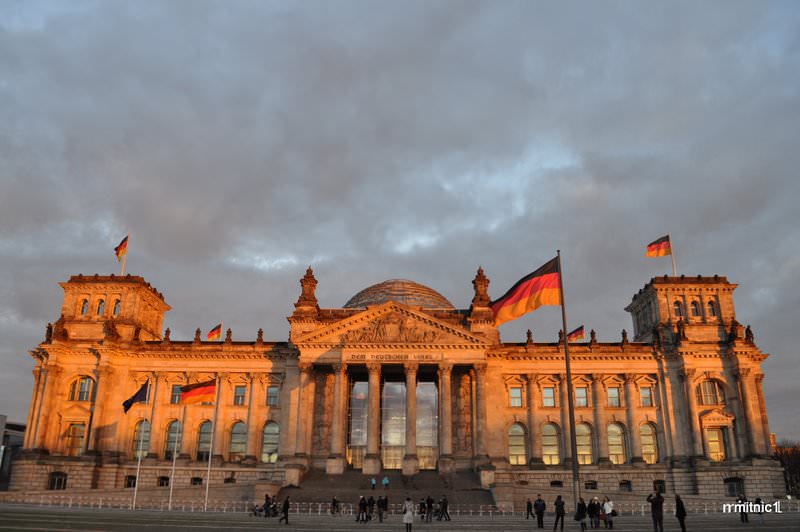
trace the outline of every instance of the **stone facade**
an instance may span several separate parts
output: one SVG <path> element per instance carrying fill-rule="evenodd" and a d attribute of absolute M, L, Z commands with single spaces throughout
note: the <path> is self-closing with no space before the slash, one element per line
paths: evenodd
<path fill-rule="evenodd" d="M 718 496 L 740 491 L 779 494 L 784 485 L 780 467 L 771 458 L 761 363 L 767 356 L 756 347 L 751 329 L 736 322 L 732 284 L 723 277 L 662 277 L 651 279 L 626 308 L 634 322 L 632 341 L 624 330 L 619 342 L 599 343 L 593 330 L 588 341 L 569 343 L 576 426 L 568 424 L 564 342 L 502 342 L 489 308 L 488 279 L 481 269 L 473 280 L 474 296 L 470 309 L 457 309 L 434 290 L 410 281 L 393 280 L 365 289 L 340 308 L 319 308 L 315 292 L 317 282 L 310 268 L 300 282 L 302 290 L 291 317 L 289 342 L 265 342 L 260 330 L 255 341 L 233 341 L 230 329 L 224 341 L 202 341 L 199 329 L 192 340 L 173 340 L 161 330 L 167 306 L 162 295 L 138 276 L 75 276 L 62 285 L 65 295 L 59 320 L 47 328 L 45 341 L 29 352 L 37 362 L 23 453 L 14 468 L 10 489 L 123 488 L 135 478 L 137 440 L 145 441 L 139 485 L 160 486 L 170 477 L 175 454 L 175 487 L 206 482 L 206 456 L 213 455 L 211 483 L 273 481 L 296 485 L 310 468 L 336 475 L 352 467 L 372 476 L 393 468 L 411 476 L 422 469 L 479 471 L 484 486 L 568 486 L 571 479 L 570 431 L 575 430 L 582 481 L 605 490 L 652 490 L 654 483 L 684 494 Z M 218 404 L 181 405 L 179 387 L 212 379 L 218 381 Z M 149 379 L 152 397 L 124 414 L 120 404 Z"/>

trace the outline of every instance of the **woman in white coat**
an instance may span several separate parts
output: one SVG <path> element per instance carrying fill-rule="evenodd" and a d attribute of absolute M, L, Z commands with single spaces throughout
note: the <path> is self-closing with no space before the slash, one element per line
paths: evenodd
<path fill-rule="evenodd" d="M 405 528 L 406 532 L 411 532 L 413 524 L 414 519 L 415 507 L 410 497 L 407 497 L 404 503 L 402 512 L 403 514 L 403 523 L 405 524 Z"/>
<path fill-rule="evenodd" d="M 615 512 L 614 509 L 614 503 L 606 495 L 602 504 L 602 509 L 604 513 L 605 521 L 605 528 L 613 529 L 613 520 Z"/>

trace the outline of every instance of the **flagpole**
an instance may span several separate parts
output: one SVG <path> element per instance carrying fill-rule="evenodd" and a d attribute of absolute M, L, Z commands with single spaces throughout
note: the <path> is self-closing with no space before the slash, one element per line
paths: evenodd
<path fill-rule="evenodd" d="M 127 257 L 127 252 L 122 256 L 121 271 L 120 276 L 124 276 L 125 274 L 126 263 Z"/>
<path fill-rule="evenodd" d="M 557 254 L 559 270 L 559 287 L 561 294 L 561 309 L 563 330 L 565 331 L 563 339 L 565 354 L 566 377 L 567 383 L 568 411 L 570 430 L 570 447 L 572 459 L 572 471 L 573 499 L 575 507 L 577 508 L 579 493 L 580 495 L 578 461 L 575 428 L 576 428 L 575 421 L 574 402 L 569 350 L 568 332 L 565 304 L 565 297 L 563 285 L 563 270 L 561 266 L 561 259 L 560 250 L 557 250 Z"/>
<path fill-rule="evenodd" d="M 172 465 L 170 477 L 170 487 L 169 494 L 168 509 L 170 512 L 172 508 L 172 504 L 174 481 L 174 477 L 176 465 L 177 452 L 178 442 L 182 440 L 182 436 L 183 428 L 185 422 L 186 404 L 183 407 L 183 414 L 181 420 L 179 432 L 173 446 L 173 450 Z"/>
<path fill-rule="evenodd" d="M 677 277 L 676 263 L 674 246 L 671 240 L 671 236 L 669 235 L 668 234 L 670 245 L 670 252 L 672 263 L 673 277 Z"/>
<path fill-rule="evenodd" d="M 215 408 L 214 417 L 212 423 L 212 431 L 211 440 L 209 448 L 209 453 L 206 480 L 206 485 L 204 505 L 204 511 L 207 511 L 209 492 L 210 481 L 211 463 L 215 437 L 217 421 L 220 391 L 219 378 L 218 374 L 215 379 L 216 393 Z"/>
<path fill-rule="evenodd" d="M 136 502 L 138 491 L 139 480 L 141 464 L 141 460 L 143 439 L 143 432 L 142 421 L 140 421 L 139 430 L 139 439 L 138 444 L 136 450 L 137 458 L 137 463 L 136 476 L 135 480 L 133 497 L 131 509 L 135 510 L 136 506 Z M 149 401 L 150 389 L 150 382 L 148 378 L 147 387 L 147 395 Z"/>

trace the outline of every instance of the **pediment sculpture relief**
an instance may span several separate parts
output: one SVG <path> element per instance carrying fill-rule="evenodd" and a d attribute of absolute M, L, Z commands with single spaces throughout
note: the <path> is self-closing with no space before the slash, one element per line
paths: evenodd
<path fill-rule="evenodd" d="M 348 331 L 340 336 L 340 342 L 345 343 L 435 343 L 444 339 L 446 335 L 442 332 L 425 326 L 414 318 L 397 313 L 392 313 L 370 322 L 364 327 Z"/>

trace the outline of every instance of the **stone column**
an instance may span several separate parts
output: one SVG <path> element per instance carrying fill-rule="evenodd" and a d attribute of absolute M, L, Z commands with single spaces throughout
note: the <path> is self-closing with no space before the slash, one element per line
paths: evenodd
<path fill-rule="evenodd" d="M 218 381 L 218 387 L 217 400 L 214 404 L 212 422 L 214 423 L 213 428 L 213 434 L 211 446 L 212 460 L 212 464 L 216 460 L 225 460 L 230 442 L 229 428 L 228 424 L 231 420 L 226 418 L 220 411 L 225 412 L 230 404 L 227 391 L 230 387 L 230 377 L 229 373 L 217 373 Z M 227 408 L 222 409 L 223 405 Z"/>
<path fill-rule="evenodd" d="M 147 457 L 157 458 L 163 449 L 159 447 L 163 439 L 164 431 L 162 419 L 164 414 L 164 407 L 159 406 L 159 402 L 164 402 L 160 399 L 164 395 L 162 390 L 164 382 L 161 374 L 153 372 L 151 377 L 152 381 L 151 399 L 151 411 L 149 416 L 150 426 L 150 439 Z"/>
<path fill-rule="evenodd" d="M 369 385 L 368 400 L 369 404 L 368 417 L 367 451 L 364 460 L 362 472 L 366 475 L 374 475 L 379 474 L 382 468 L 381 456 L 379 451 L 380 445 L 380 393 L 381 365 L 377 363 L 368 363 L 367 367 L 369 375 Z"/>
<path fill-rule="evenodd" d="M 692 377 L 694 374 L 694 370 L 686 370 L 682 375 L 685 385 L 685 391 L 688 401 L 688 408 L 689 422 L 686 426 L 685 430 L 692 445 L 687 447 L 693 456 L 704 456 L 703 447 L 703 435 L 698 413 L 697 401 L 695 392 L 692 382 Z"/>
<path fill-rule="evenodd" d="M 333 404 L 331 426 L 331 442 L 330 453 L 326 462 L 326 474 L 341 474 L 345 472 L 344 436 L 346 433 L 346 415 L 344 415 L 346 406 L 347 384 L 346 372 L 347 368 L 347 364 L 334 364 L 333 367 L 335 379 L 334 381 Z"/>
<path fill-rule="evenodd" d="M 259 428 L 254 426 L 254 411 L 256 410 L 255 399 L 255 383 L 257 379 L 255 375 L 251 373 L 247 373 L 246 378 L 249 384 L 247 415 L 246 421 L 248 433 L 247 434 L 247 441 L 245 455 L 243 463 L 250 464 L 256 464 L 258 460 L 256 455 L 257 437 L 263 429 L 263 426 Z"/>
<path fill-rule="evenodd" d="M 738 407 L 736 410 L 737 417 L 735 426 L 738 440 L 738 448 L 740 452 L 738 457 L 743 459 L 750 455 L 755 454 L 753 442 L 753 403 L 746 385 L 746 381 L 750 371 L 750 368 L 741 368 L 733 372 L 733 377 L 732 381 L 737 395 L 736 400 Z"/>
<path fill-rule="evenodd" d="M 409 476 L 419 473 L 419 461 L 417 455 L 417 445 L 416 441 L 417 425 L 417 401 L 416 396 L 418 365 L 417 363 L 405 363 L 406 390 L 406 424 L 405 447 L 405 455 L 403 459 L 402 466 L 403 474 Z"/>
<path fill-rule="evenodd" d="M 476 379 L 476 433 L 476 450 L 474 460 L 476 465 L 482 465 L 490 462 L 487 452 L 487 419 L 486 396 L 485 388 L 486 384 L 487 364 L 485 363 L 474 364 Z"/>
<path fill-rule="evenodd" d="M 752 392 L 750 397 L 757 399 L 758 409 L 758 428 L 754 429 L 754 437 L 755 441 L 759 440 L 758 436 L 760 435 L 760 447 L 764 456 L 770 456 L 772 452 L 769 427 L 763 390 L 763 384 L 764 374 L 760 373 L 755 375 L 749 380 Z M 757 446 L 755 452 L 758 453 L 759 446 Z"/>
<path fill-rule="evenodd" d="M 606 465 L 610 464 L 608 447 L 607 424 L 604 413 L 607 403 L 602 388 L 603 384 L 602 380 L 603 376 L 596 374 L 591 376 L 592 380 L 592 403 L 594 423 L 594 433 L 597 443 L 597 456 L 599 465 Z"/>
<path fill-rule="evenodd" d="M 38 423 L 38 417 L 39 407 L 42 397 L 42 384 L 45 380 L 46 372 L 41 363 L 34 368 L 33 373 L 35 380 L 35 384 L 30 405 L 23 442 L 23 449 L 30 449 L 34 446 L 36 427 Z"/>
<path fill-rule="evenodd" d="M 312 364 L 303 362 L 298 364 L 300 381 L 299 384 L 299 390 L 296 439 L 295 450 L 295 457 L 305 464 L 310 455 L 307 448 L 308 436 L 308 422 L 310 415 L 308 404 L 309 388 L 309 384 L 312 372 Z"/>
<path fill-rule="evenodd" d="M 438 368 L 439 386 L 439 435 L 440 433 L 438 468 L 440 473 L 451 473 L 455 471 L 455 462 L 453 456 L 453 444 L 452 429 L 453 425 L 452 410 L 451 374 L 452 364 L 446 363 L 441 363 Z"/>
<path fill-rule="evenodd" d="M 630 445 L 630 459 L 631 463 L 643 463 L 639 428 L 636 424 L 636 415 L 639 410 L 639 402 L 635 395 L 635 374 L 625 374 L 625 395 L 624 399 L 626 408 L 627 422 Z M 651 400 L 655 399 L 651 393 Z"/>
<path fill-rule="evenodd" d="M 538 410 L 538 406 L 540 401 L 539 394 L 539 389 L 537 383 L 537 374 L 533 373 L 527 375 L 528 422 L 530 439 L 529 438 L 530 460 L 530 464 L 537 469 L 543 467 L 541 436 L 541 421 Z"/>
<path fill-rule="evenodd" d="M 566 374 L 561 374 L 559 385 L 561 421 L 561 426 L 562 430 L 560 443 L 565 465 L 569 465 L 573 459 L 571 445 L 571 433 L 573 429 L 569 422 L 568 405 L 568 387 Z"/>
<path fill-rule="evenodd" d="M 96 382 L 91 410 L 91 421 L 86 440 L 87 448 L 87 452 L 101 452 L 100 444 L 104 429 L 104 413 L 106 405 L 110 402 L 112 386 L 112 375 L 113 371 L 106 363 L 94 372 Z M 152 435 L 153 425 L 151 422 L 151 437 Z M 151 401 L 153 392 L 151 389 Z"/>

